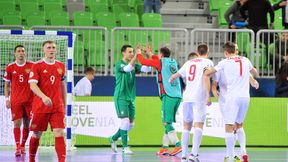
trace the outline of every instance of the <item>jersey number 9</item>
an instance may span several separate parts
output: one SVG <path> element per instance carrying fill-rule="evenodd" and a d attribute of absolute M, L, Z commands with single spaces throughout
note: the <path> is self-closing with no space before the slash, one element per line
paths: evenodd
<path fill-rule="evenodd" d="M 196 71 L 196 65 L 194 64 L 190 66 L 189 71 L 188 81 L 193 81 L 195 79 Z"/>

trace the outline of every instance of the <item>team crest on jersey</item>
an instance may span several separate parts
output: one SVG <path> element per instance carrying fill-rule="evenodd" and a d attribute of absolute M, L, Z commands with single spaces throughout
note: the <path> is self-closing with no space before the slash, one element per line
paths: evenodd
<path fill-rule="evenodd" d="M 171 73 L 173 73 L 173 74 L 177 72 L 177 68 L 173 65 L 170 65 L 169 68 Z"/>
<path fill-rule="evenodd" d="M 29 73 L 31 70 L 28 68 L 25 69 L 26 73 Z"/>
<path fill-rule="evenodd" d="M 31 71 L 29 76 L 31 79 L 34 75 L 33 71 L 32 73 Z"/>
<path fill-rule="evenodd" d="M 60 68 L 57 69 L 57 70 L 59 74 L 62 74 L 63 70 Z"/>

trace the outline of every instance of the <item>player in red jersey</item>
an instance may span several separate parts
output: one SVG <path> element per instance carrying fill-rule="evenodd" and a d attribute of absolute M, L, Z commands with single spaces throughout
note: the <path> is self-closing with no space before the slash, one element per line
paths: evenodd
<path fill-rule="evenodd" d="M 33 63 L 29 61 L 26 61 L 26 56 L 25 49 L 23 45 L 17 45 L 14 49 L 15 58 L 15 62 L 10 63 L 6 68 L 4 76 L 5 83 L 4 90 L 6 101 L 6 106 L 8 109 L 11 108 L 12 118 L 14 125 L 14 129 L 13 129 L 16 146 L 16 151 L 15 156 L 21 156 L 21 154 L 25 154 L 25 143 L 29 135 L 29 131 L 30 117 L 32 97 L 33 93 L 30 89 L 28 82 L 29 74 Z M 22 124 L 23 120 L 22 139 L 20 144 L 21 132 L 20 128 Z"/>
<path fill-rule="evenodd" d="M 43 59 L 35 63 L 32 67 L 29 80 L 31 90 L 33 91 L 35 95 L 33 101 L 32 112 L 33 112 L 31 121 L 30 130 L 34 132 L 30 140 L 29 147 L 29 156 L 30 162 L 34 162 L 37 151 L 39 145 L 39 141 L 43 131 L 47 130 L 48 123 L 50 123 L 51 128 L 55 139 L 55 148 L 58 158 L 58 162 L 64 162 L 66 158 L 66 147 L 64 139 L 64 127 L 65 129 L 64 119 L 66 104 L 66 93 L 65 70 L 65 66 L 62 62 L 55 60 L 56 52 L 57 54 L 56 44 L 52 41 L 45 41 L 43 44 L 43 50 L 45 55 Z"/>

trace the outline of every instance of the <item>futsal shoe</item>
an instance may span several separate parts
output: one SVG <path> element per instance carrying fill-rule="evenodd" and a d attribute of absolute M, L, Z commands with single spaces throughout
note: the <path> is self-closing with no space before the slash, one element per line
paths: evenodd
<path fill-rule="evenodd" d="M 234 156 L 234 162 L 241 162 L 240 158 L 238 156 Z"/>
<path fill-rule="evenodd" d="M 243 162 L 248 162 L 248 155 L 244 155 L 242 156 Z"/>
<path fill-rule="evenodd" d="M 159 151 L 158 150 L 157 155 L 165 155 L 169 154 L 169 148 L 165 148 L 161 147 Z"/>
<path fill-rule="evenodd" d="M 189 157 L 189 162 L 200 162 L 199 158 L 198 160 L 198 155 L 194 156 L 196 155 L 191 154 Z"/>
<path fill-rule="evenodd" d="M 21 152 L 22 153 L 20 154 L 25 156 L 26 155 L 25 148 L 26 147 L 20 147 Z"/>
<path fill-rule="evenodd" d="M 16 149 L 15 155 L 16 157 L 21 156 L 21 149 L 22 148 L 18 147 Z"/>
<path fill-rule="evenodd" d="M 111 143 L 111 148 L 114 153 L 117 153 L 117 141 L 114 141 L 111 136 L 109 139 L 110 145 Z"/>
<path fill-rule="evenodd" d="M 186 157 L 182 157 L 181 160 L 181 162 L 187 162 L 187 158 Z"/>
<path fill-rule="evenodd" d="M 171 151 L 169 155 L 172 156 L 174 156 L 179 153 L 182 152 L 182 146 L 178 146 L 180 147 L 175 147 L 173 151 L 172 152 Z"/>
<path fill-rule="evenodd" d="M 130 155 L 134 153 L 130 150 L 130 148 L 129 147 L 124 147 L 123 150 L 123 154 L 125 154 Z"/>

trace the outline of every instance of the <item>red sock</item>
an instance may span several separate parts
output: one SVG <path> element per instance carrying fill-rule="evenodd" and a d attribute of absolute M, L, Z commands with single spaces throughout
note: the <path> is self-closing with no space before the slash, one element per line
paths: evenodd
<path fill-rule="evenodd" d="M 65 162 L 66 156 L 66 147 L 64 139 L 64 137 L 55 137 L 55 148 L 58 158 L 58 162 Z"/>
<path fill-rule="evenodd" d="M 29 135 L 29 128 L 24 128 L 23 126 L 22 133 L 22 138 L 21 147 L 25 147 L 25 144 L 27 139 Z"/>
<path fill-rule="evenodd" d="M 13 130 L 15 142 L 16 143 L 16 147 L 18 148 L 20 144 L 20 137 L 21 135 L 20 128 L 14 128 Z"/>
<path fill-rule="evenodd" d="M 31 137 L 29 144 L 29 157 L 30 161 L 35 161 L 35 158 L 39 144 L 39 140 L 40 140 L 39 138 Z"/>

